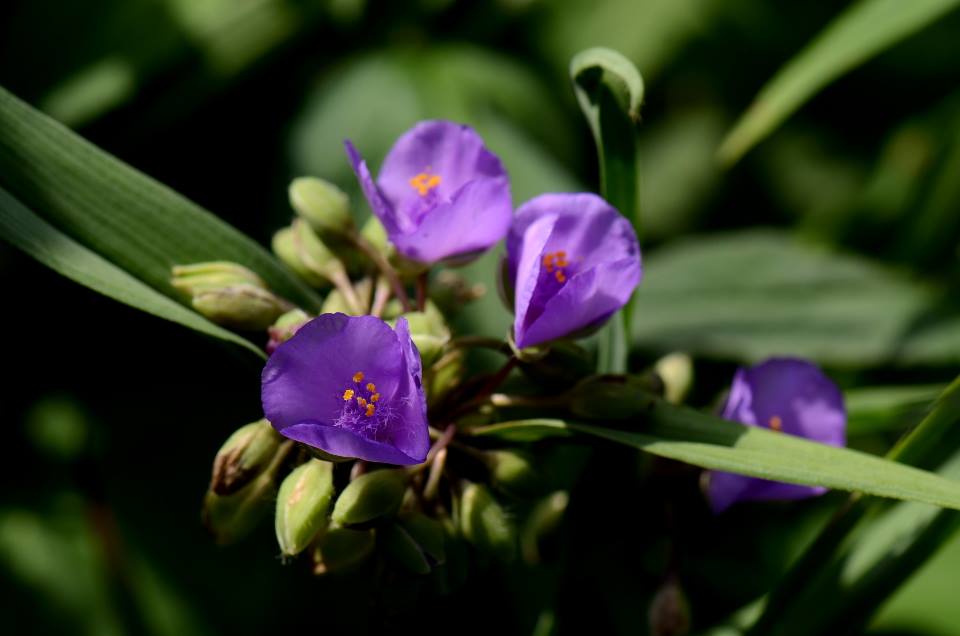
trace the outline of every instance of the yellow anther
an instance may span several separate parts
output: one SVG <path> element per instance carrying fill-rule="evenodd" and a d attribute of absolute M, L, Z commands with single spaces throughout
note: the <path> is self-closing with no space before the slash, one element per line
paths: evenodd
<path fill-rule="evenodd" d="M 370 392 L 373 393 L 376 391 L 376 387 L 374 383 L 371 382 L 366 385 L 366 389 Z"/>
<path fill-rule="evenodd" d="M 348 401 L 353 398 L 355 392 L 351 389 L 346 389 L 343 394 L 343 397 L 342 395 L 344 401 Z"/>
<path fill-rule="evenodd" d="M 770 429 L 779 432 L 783 431 L 783 424 L 782 419 L 778 416 L 774 416 L 769 419 L 769 425 Z"/>
<path fill-rule="evenodd" d="M 365 408 L 368 404 L 367 400 L 361 397 L 357 397 L 356 400 L 358 404 L 361 408 Z"/>
<path fill-rule="evenodd" d="M 556 279 L 559 283 L 563 283 L 566 281 L 566 277 L 562 270 L 558 270 L 554 273 Z"/>
<path fill-rule="evenodd" d="M 439 186 L 441 182 L 441 178 L 439 175 L 435 175 L 424 172 L 415 176 L 409 180 L 409 184 L 416 190 L 420 196 L 425 196 L 433 189 Z"/>
<path fill-rule="evenodd" d="M 362 382 L 364 378 L 364 373 L 361 371 L 357 371 L 353 376 L 353 382 L 358 383 Z"/>
<path fill-rule="evenodd" d="M 369 417 L 373 415 L 375 411 L 375 406 L 372 404 L 367 404 L 365 414 L 368 418 Z"/>
<path fill-rule="evenodd" d="M 370 402 L 374 403 L 378 402 L 380 398 L 380 394 L 378 393 L 374 393 L 370 398 Z"/>

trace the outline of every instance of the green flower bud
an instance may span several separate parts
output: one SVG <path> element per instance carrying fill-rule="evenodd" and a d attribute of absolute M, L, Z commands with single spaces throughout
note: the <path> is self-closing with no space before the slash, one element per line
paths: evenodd
<path fill-rule="evenodd" d="M 399 523 L 415 542 L 426 557 L 431 566 L 443 563 L 446 558 L 445 544 L 446 540 L 443 524 L 439 521 L 419 512 L 414 511 L 400 516 Z"/>
<path fill-rule="evenodd" d="M 300 327 L 311 319 L 309 315 L 300 309 L 294 309 L 280 316 L 274 324 L 274 325 L 268 328 L 269 340 L 267 347 L 268 354 L 272 352 L 275 348 L 292 337 Z"/>
<path fill-rule="evenodd" d="M 481 552 L 493 555 L 504 561 L 512 560 L 515 550 L 516 538 L 515 531 L 506 513 L 485 486 L 468 482 L 461 494 L 459 509 L 460 530 L 463 536 Z"/>
<path fill-rule="evenodd" d="M 549 387 L 553 390 L 569 388 L 595 371 L 595 364 L 590 354 L 583 348 L 573 342 L 552 342 L 548 346 L 527 348 L 522 350 L 524 356 L 521 360 L 520 368 L 526 376 L 538 384 Z"/>
<path fill-rule="evenodd" d="M 347 234 L 353 229 L 353 222 L 350 211 L 349 199 L 346 194 L 333 184 L 321 179 L 310 177 L 302 177 L 292 180 L 288 190 L 290 204 L 301 218 L 308 222 L 313 229 L 322 233 Z"/>
<path fill-rule="evenodd" d="M 382 224 L 376 216 L 370 216 L 363 226 L 360 232 L 361 236 L 369 242 L 371 246 L 389 260 L 395 256 L 395 248 L 389 241 L 387 233 Z"/>
<path fill-rule="evenodd" d="M 520 537 L 521 551 L 524 560 L 531 565 L 541 562 L 541 545 L 545 539 L 555 533 L 563 518 L 569 502 L 569 494 L 564 491 L 557 491 L 541 500 L 533 507 L 524 524 Z"/>
<path fill-rule="evenodd" d="M 443 316 L 432 302 L 427 302 L 424 311 L 409 312 L 402 315 L 408 322 L 412 338 L 420 353 L 422 364 L 426 366 L 431 364 L 439 355 L 443 348 L 450 339 L 450 331 L 446 324 Z M 395 328 L 396 320 L 392 320 L 390 324 Z"/>
<path fill-rule="evenodd" d="M 210 489 L 217 495 L 230 495 L 246 485 L 255 477 L 266 469 L 276 454 L 282 439 L 265 418 L 240 428 L 231 435 L 218 451 L 214 461 Z"/>
<path fill-rule="evenodd" d="M 349 484 L 338 497 L 332 515 L 333 520 L 342 525 L 355 525 L 364 524 L 380 518 L 393 516 L 399 510 L 406 488 L 406 472 L 395 469 L 382 469 L 359 476 Z"/>
<path fill-rule="evenodd" d="M 202 515 L 203 522 L 218 544 L 224 545 L 234 543 L 249 534 L 270 510 L 276 490 L 274 471 L 267 471 L 259 475 L 243 488 L 228 496 L 219 496 L 210 489 L 205 496 Z"/>
<path fill-rule="evenodd" d="M 334 493 L 333 476 L 333 464 L 317 459 L 312 459 L 293 470 L 284 480 L 280 487 L 276 506 L 275 527 L 278 543 L 284 555 L 293 556 L 305 549 L 313 539 L 327 525 L 327 512 Z"/>
<path fill-rule="evenodd" d="M 373 529 L 358 530 L 332 525 L 318 541 L 313 553 L 314 573 L 318 575 L 347 571 L 360 565 L 372 554 L 376 543 Z"/>
<path fill-rule="evenodd" d="M 446 397 L 448 393 L 460 384 L 464 373 L 464 353 L 462 349 L 456 349 L 445 354 L 432 366 L 424 366 L 424 386 L 429 408 L 439 403 Z"/>
<path fill-rule="evenodd" d="M 397 523 L 393 522 L 378 528 L 377 534 L 378 544 L 390 559 L 411 573 L 423 575 L 430 573 L 431 567 L 424 552 L 408 531 Z"/>
<path fill-rule="evenodd" d="M 283 302 L 269 291 L 249 284 L 242 284 L 199 291 L 192 299 L 192 306 L 205 317 L 219 324 L 243 330 L 263 330 L 270 326 L 287 308 Z"/>
<path fill-rule="evenodd" d="M 524 451 L 510 450 L 498 450 L 487 453 L 488 462 L 491 472 L 491 483 L 503 492 L 511 496 L 522 499 L 535 497 L 543 492 L 544 488 L 542 475 L 535 465 L 534 459 L 530 453 Z"/>
<path fill-rule="evenodd" d="M 356 312 L 351 306 L 339 289 L 334 288 L 329 292 L 322 305 L 320 313 L 343 313 L 349 315 L 363 315 Z M 370 297 L 372 292 L 372 281 L 368 278 L 356 282 L 353 286 L 359 302 L 365 306 L 369 306 Z"/>
<path fill-rule="evenodd" d="M 690 632 L 690 609 L 686 596 L 675 577 L 671 577 L 660 588 L 651 602 L 648 613 L 651 636 L 684 636 Z"/>
<path fill-rule="evenodd" d="M 591 419 L 621 420 L 633 418 L 642 413 L 660 399 L 655 395 L 662 386 L 657 376 L 614 376 L 609 376 L 594 376 L 579 383 L 571 392 L 569 407 L 571 412 L 578 416 Z"/>
<path fill-rule="evenodd" d="M 483 297 L 488 290 L 483 283 L 472 283 L 462 275 L 452 270 L 441 270 L 434 278 L 431 285 L 430 293 L 431 297 L 442 310 L 450 315 L 462 310 L 466 305 Z"/>
<path fill-rule="evenodd" d="M 274 253 L 286 266 L 307 283 L 314 287 L 325 287 L 328 282 L 326 278 L 306 265 L 301 259 L 296 234 L 293 227 L 286 227 L 276 232 L 273 237 L 271 245 Z"/>
<path fill-rule="evenodd" d="M 224 261 L 214 261 L 184 265 L 180 265 L 172 267 L 172 275 L 171 284 L 180 291 L 192 297 L 204 290 L 221 288 L 233 285 L 251 285 L 266 290 L 267 286 L 259 276 L 247 268 L 235 263 Z"/>
<path fill-rule="evenodd" d="M 689 355 L 682 353 L 672 353 L 658 360 L 654 366 L 654 370 L 663 382 L 665 399 L 670 402 L 676 404 L 682 403 L 686 397 L 692 385 L 694 372 L 692 359 Z"/>

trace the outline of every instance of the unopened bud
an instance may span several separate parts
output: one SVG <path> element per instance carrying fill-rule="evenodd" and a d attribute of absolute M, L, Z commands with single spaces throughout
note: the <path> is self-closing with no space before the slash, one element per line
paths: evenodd
<path fill-rule="evenodd" d="M 338 284 L 348 281 L 345 266 L 303 219 L 295 219 L 290 227 L 279 230 L 274 236 L 272 244 L 273 249 L 281 261 L 309 284 L 315 287 L 323 287 L 331 283 Z"/>
<path fill-rule="evenodd" d="M 238 284 L 202 290 L 192 297 L 192 305 L 198 312 L 215 323 L 243 330 L 263 330 L 272 324 L 289 306 L 268 290 L 249 284 Z"/>
<path fill-rule="evenodd" d="M 268 328 L 269 340 L 266 348 L 268 353 L 272 353 L 279 345 L 288 340 L 307 322 L 311 319 L 310 316 L 300 309 L 294 309 L 284 314 L 278 318 L 274 325 Z"/>
<path fill-rule="evenodd" d="M 202 515 L 203 522 L 218 544 L 224 545 L 234 543 L 249 534 L 270 510 L 276 490 L 273 471 L 266 471 L 256 477 L 244 487 L 229 496 L 218 495 L 210 489 L 205 496 Z"/>
<path fill-rule="evenodd" d="M 283 439 L 264 418 L 256 422 L 243 426 L 231 435 L 218 451 L 214 461 L 210 489 L 219 496 L 230 495 L 246 485 L 255 477 L 265 470 L 273 459 Z"/>
<path fill-rule="evenodd" d="M 310 177 L 301 177 L 293 180 L 288 189 L 290 203 L 298 215 L 309 223 L 312 228 L 321 233 L 347 234 L 353 227 L 348 196 L 335 185 L 322 179 Z"/>
<path fill-rule="evenodd" d="M 483 297 L 488 290 L 483 283 L 473 283 L 457 272 L 447 269 L 440 272 L 436 275 L 431 285 L 431 297 L 445 312 L 452 313 L 459 311 L 469 304 Z"/>
<path fill-rule="evenodd" d="M 334 288 L 329 292 L 322 305 L 320 313 L 343 313 L 349 315 L 364 315 L 358 313 L 347 300 L 340 289 Z M 353 284 L 353 289 L 359 303 L 365 307 L 369 306 L 370 298 L 373 286 L 371 279 L 365 278 Z"/>
<path fill-rule="evenodd" d="M 571 392 L 569 407 L 572 413 L 583 418 L 613 420 L 633 418 L 655 405 L 659 398 L 655 395 L 661 386 L 659 378 L 652 376 L 594 376 L 579 383 Z"/>
<path fill-rule="evenodd" d="M 204 290 L 214 288 L 221 288 L 232 285 L 252 285 L 263 289 L 267 289 L 265 282 L 256 274 L 247 268 L 238 264 L 226 261 L 215 261 L 173 266 L 171 284 L 180 291 L 192 297 Z"/>
<path fill-rule="evenodd" d="M 422 513 L 413 511 L 400 516 L 399 523 L 418 545 L 432 567 L 444 562 L 446 558 L 445 542 L 446 540 L 444 528 L 441 522 Z"/>
<path fill-rule="evenodd" d="M 383 469 L 361 475 L 352 481 L 338 497 L 332 515 L 333 520 L 342 525 L 355 525 L 364 524 L 383 517 L 393 516 L 401 505 L 406 487 L 406 475 L 404 471 L 395 469 Z"/>
<path fill-rule="evenodd" d="M 384 552 L 391 560 L 412 573 L 422 575 L 430 573 L 431 567 L 426 555 L 417 542 L 406 529 L 396 522 L 391 522 L 377 529 L 378 546 L 380 545 Z"/>
<path fill-rule="evenodd" d="M 332 463 L 317 459 L 312 459 L 293 470 L 284 480 L 280 487 L 276 506 L 275 527 L 278 542 L 283 554 L 289 556 L 296 555 L 306 548 L 313 539 L 327 525 L 327 512 L 334 492 Z"/>
<path fill-rule="evenodd" d="M 403 315 L 409 325 L 411 337 L 419 352 L 423 366 L 430 365 L 438 356 L 449 340 L 451 335 L 443 316 L 434 303 L 428 302 L 424 311 L 409 312 Z M 392 321 L 394 327 L 397 321 Z"/>
<path fill-rule="evenodd" d="M 575 343 L 562 341 L 550 343 L 546 346 L 530 347 L 520 350 L 521 360 L 521 368 L 526 376 L 539 384 L 550 387 L 554 391 L 572 386 L 595 371 L 595 364 L 590 353 Z"/>
<path fill-rule="evenodd" d="M 648 615 L 651 636 L 685 636 L 690 630 L 690 610 L 688 601 L 683 591 L 675 577 L 671 577 L 658 591 L 651 602 Z"/>
<path fill-rule="evenodd" d="M 375 546 L 375 535 L 372 529 L 359 530 L 335 526 L 330 527 L 318 541 L 313 553 L 314 573 L 318 575 L 347 571 L 361 565 L 372 553 Z"/>
<path fill-rule="evenodd" d="M 461 534 L 481 552 L 493 555 L 504 561 L 512 560 L 515 550 L 516 537 L 515 531 L 506 513 L 485 486 L 473 483 L 467 483 L 461 494 L 459 516 Z"/>
<path fill-rule="evenodd" d="M 688 394 L 693 382 L 694 369 L 691 357 L 684 353 L 672 353 L 658 360 L 654 366 L 654 370 L 663 382 L 665 399 L 670 402 L 676 404 L 682 403 Z"/>
<path fill-rule="evenodd" d="M 491 472 L 491 480 L 493 485 L 508 495 L 521 499 L 535 497 L 543 492 L 543 480 L 531 454 L 525 451 L 509 450 L 497 450 L 489 452 L 487 456 Z"/>
<path fill-rule="evenodd" d="M 395 255 L 395 249 L 389 241 L 388 235 L 383 225 L 376 216 L 370 216 L 363 226 L 360 232 L 361 236 L 376 250 L 389 260 Z"/>
<path fill-rule="evenodd" d="M 526 520 L 523 527 L 520 540 L 523 559 L 530 564 L 536 564 L 542 561 L 541 546 L 545 539 L 554 534 L 563 518 L 569 503 L 569 494 L 564 491 L 557 491 L 541 500 L 533 507 Z"/>

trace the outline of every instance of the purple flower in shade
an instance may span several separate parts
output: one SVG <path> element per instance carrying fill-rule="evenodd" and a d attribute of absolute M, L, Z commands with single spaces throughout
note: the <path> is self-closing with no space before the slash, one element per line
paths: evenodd
<path fill-rule="evenodd" d="M 516 344 L 522 348 L 567 336 L 600 324 L 627 303 L 641 279 L 640 251 L 636 235 L 629 221 L 599 196 L 588 193 L 570 194 L 542 194 L 519 207 L 507 238 L 507 263 L 514 292 L 515 317 L 514 332 Z"/>
<path fill-rule="evenodd" d="M 277 347 L 262 372 L 262 400 L 265 416 L 282 435 L 334 455 L 400 465 L 418 464 L 425 460 L 429 446 L 428 428 L 419 354 L 412 341 L 406 319 L 399 318 L 395 332 L 383 320 L 370 316 L 351 317 L 338 313 L 322 315 L 303 325 L 291 339 Z"/>
<path fill-rule="evenodd" d="M 835 446 L 845 446 L 846 414 L 842 395 L 838 387 L 813 364 L 805 360 L 792 358 L 773 358 L 752 367 L 738 369 L 721 415 L 726 419 L 736 421 L 749 426 L 757 426 Z M 709 475 L 708 493 L 712 509 L 718 513 L 740 500 L 793 500 L 820 495 L 826 492 L 826 488 L 783 483 L 712 470 Z"/>
<path fill-rule="evenodd" d="M 365 162 L 349 140 L 344 143 L 354 170 L 374 213 L 382 223 L 398 252 L 408 259 L 427 264 L 445 260 L 463 260 L 486 250 L 503 238 L 511 223 L 512 207 L 508 177 L 499 159 L 485 147 L 479 135 L 470 127 L 445 121 L 425 121 L 419 123 L 400 137 L 386 157 L 375 183 Z"/>

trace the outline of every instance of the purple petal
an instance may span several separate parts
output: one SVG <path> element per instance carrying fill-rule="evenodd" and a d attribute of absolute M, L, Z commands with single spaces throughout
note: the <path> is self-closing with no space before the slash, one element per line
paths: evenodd
<path fill-rule="evenodd" d="M 366 198 L 370 204 L 372 211 L 381 222 L 388 233 L 392 235 L 401 231 L 395 209 L 384 196 L 374 181 L 367 165 L 357 150 L 350 141 L 346 140 L 344 144 L 352 167 L 357 177 Z"/>
<path fill-rule="evenodd" d="M 418 228 L 410 233 L 391 237 L 398 250 L 407 257 L 419 262 L 436 262 L 456 256 L 483 251 L 503 239 L 509 229 L 512 218 L 512 207 L 508 180 L 504 178 L 484 178 L 469 182 L 457 191 L 449 202 L 439 204 L 424 215 Z"/>
<path fill-rule="evenodd" d="M 846 415 L 842 395 L 837 386 L 809 361 L 791 358 L 773 358 L 755 366 L 737 371 L 722 416 L 749 426 L 759 426 L 835 446 L 843 446 L 845 442 Z M 711 472 L 708 492 L 712 508 L 718 512 L 741 500 L 796 499 L 824 494 L 825 488 L 781 483 L 734 474 L 716 471 Z"/>
<path fill-rule="evenodd" d="M 396 335 L 385 322 L 371 316 L 351 317 L 338 313 L 322 315 L 303 325 L 292 338 L 279 346 L 269 359 L 262 373 L 262 397 L 265 416 L 278 430 L 306 420 L 334 421 L 341 412 L 343 390 L 350 385 L 352 376 L 359 371 L 376 383 L 385 398 L 393 395 L 398 388 L 402 362 Z"/>
<path fill-rule="evenodd" d="M 439 176 L 440 181 L 436 189 L 439 200 L 449 200 L 462 187 L 474 179 L 491 178 L 506 179 L 507 175 L 499 159 L 486 149 L 480 136 L 471 127 L 447 121 L 434 120 L 420 122 L 400 137 L 387 155 L 378 176 L 378 184 L 388 199 L 398 206 L 407 200 L 420 198 L 417 192 L 410 184 L 410 180 L 420 173 L 427 173 Z"/>
<path fill-rule="evenodd" d="M 524 204 L 518 211 L 507 239 L 508 262 L 516 289 L 514 334 L 518 345 L 524 347 L 571 335 L 601 323 L 628 302 L 642 275 L 639 247 L 631 224 L 602 198 L 590 193 L 541 195 Z M 563 277 L 544 263 L 545 256 L 564 253 L 570 263 L 563 265 Z"/>
<path fill-rule="evenodd" d="M 603 263 L 573 276 L 562 289 L 546 301 L 542 313 L 529 324 L 522 326 L 516 333 L 517 345 L 522 348 L 561 338 L 597 324 L 625 305 L 639 282 L 640 275 L 638 261 L 629 258 L 609 263 Z"/>
<path fill-rule="evenodd" d="M 282 429 L 282 434 L 286 437 L 323 450 L 328 453 L 342 457 L 356 457 L 368 461 L 400 465 L 412 465 L 422 463 L 426 456 L 425 452 L 421 455 L 409 456 L 398 447 L 366 438 L 348 429 L 331 425 L 316 421 L 306 421 Z"/>
<path fill-rule="evenodd" d="M 406 369 L 406 373 L 397 394 L 402 397 L 400 408 L 400 418 L 406 423 L 393 438 L 393 444 L 417 463 L 423 462 L 426 458 L 430 445 L 425 394 L 422 384 L 422 372 L 420 355 L 412 339 L 407 321 L 403 316 L 397 320 L 396 333 L 401 349 Z"/>

